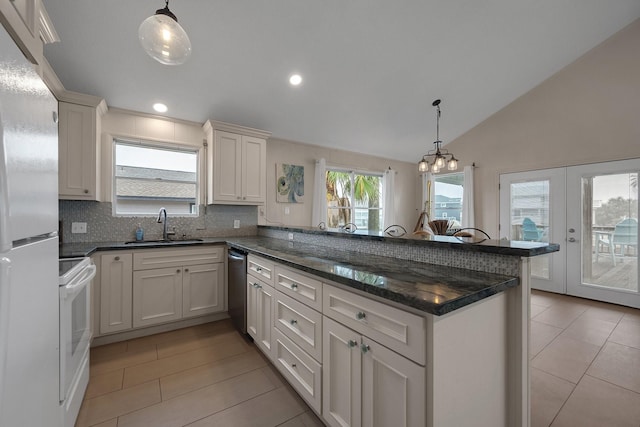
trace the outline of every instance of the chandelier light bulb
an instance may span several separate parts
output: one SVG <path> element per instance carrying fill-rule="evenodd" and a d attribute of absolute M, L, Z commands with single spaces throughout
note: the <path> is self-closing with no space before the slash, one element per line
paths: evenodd
<path fill-rule="evenodd" d="M 423 158 L 419 163 L 419 172 L 427 172 L 429 167 L 428 162 Z"/>

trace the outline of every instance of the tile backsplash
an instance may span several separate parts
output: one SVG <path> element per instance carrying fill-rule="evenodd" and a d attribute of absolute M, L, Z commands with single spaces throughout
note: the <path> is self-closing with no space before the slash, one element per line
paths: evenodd
<path fill-rule="evenodd" d="M 156 217 L 113 217 L 111 203 L 84 201 L 75 201 L 59 200 L 59 218 L 62 228 L 60 236 L 63 243 L 121 241 L 135 240 L 135 231 L 139 225 L 144 229 L 144 240 L 160 239 L 162 235 L 163 225 L 156 222 Z M 176 234 L 173 238 L 197 238 L 231 236 L 249 236 L 257 234 L 257 206 L 207 205 L 200 205 L 198 217 L 173 217 L 169 211 L 168 226 L 170 232 L 174 227 Z M 71 233 L 72 222 L 82 222 L 87 223 L 87 233 Z M 240 228 L 233 229 L 234 220 L 240 220 Z"/>

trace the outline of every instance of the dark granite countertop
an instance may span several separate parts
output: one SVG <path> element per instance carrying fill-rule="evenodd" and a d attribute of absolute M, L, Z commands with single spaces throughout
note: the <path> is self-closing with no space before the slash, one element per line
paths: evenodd
<path fill-rule="evenodd" d="M 384 299 L 417 311 L 438 315 L 442 315 L 508 289 L 519 285 L 519 279 L 515 277 L 411 261 L 350 251 L 342 251 L 332 248 L 257 236 L 247 237 L 231 237 L 207 238 L 197 242 L 187 242 L 128 244 L 121 242 L 103 242 L 69 243 L 60 245 L 60 258 L 88 256 L 97 251 L 134 250 L 145 248 L 159 248 L 222 244 L 267 258 L 279 263 Z"/>
<path fill-rule="evenodd" d="M 97 251 L 128 250 L 176 247 L 206 245 L 225 244 L 229 238 L 223 237 L 220 238 L 206 238 L 199 241 L 188 240 L 184 241 L 177 240 L 169 243 L 155 242 L 142 242 L 134 244 L 128 244 L 121 241 L 91 242 L 69 243 L 60 244 L 59 249 L 59 258 L 83 257 L 90 256 Z"/>
<path fill-rule="evenodd" d="M 274 261 L 385 299 L 434 315 L 442 315 L 513 287 L 519 286 L 519 279 L 514 277 L 411 261 L 356 252 L 341 251 L 328 247 L 318 246 L 263 237 L 229 238 L 228 246 L 270 259 Z"/>
<path fill-rule="evenodd" d="M 307 234 L 323 235 L 336 237 L 389 242 L 408 245 L 447 248 L 456 250 L 528 257 L 536 256 L 559 251 L 559 244 L 554 243 L 485 239 L 482 233 L 475 232 L 476 236 L 471 238 L 439 235 L 414 235 L 410 233 L 403 236 L 395 236 L 383 233 L 374 233 L 366 231 L 345 232 L 324 230 L 314 227 L 302 227 L 298 226 L 292 227 L 285 226 L 259 225 L 257 228 L 297 232 Z"/>

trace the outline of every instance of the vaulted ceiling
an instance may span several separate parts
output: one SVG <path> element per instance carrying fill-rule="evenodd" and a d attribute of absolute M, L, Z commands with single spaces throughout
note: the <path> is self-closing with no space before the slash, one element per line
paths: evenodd
<path fill-rule="evenodd" d="M 142 21 L 164 6 L 164 0 L 42 0 L 62 41 L 45 47 L 45 55 L 67 90 L 104 97 L 109 106 L 156 114 L 151 107 L 155 101 L 168 105 L 166 116 L 198 122 L 214 119 L 267 130 L 277 138 L 338 148 L 413 162 L 431 148 L 436 135 L 433 99 L 442 98 L 440 136 L 445 143 L 466 132 L 639 17 L 640 0 L 488 0 L 392 0 L 172 0 L 168 5 L 190 37 L 193 49 L 190 59 L 181 66 L 165 66 L 150 58 L 139 45 L 137 31 Z M 289 86 L 288 79 L 293 72 L 301 73 L 304 82 L 298 87 Z"/>

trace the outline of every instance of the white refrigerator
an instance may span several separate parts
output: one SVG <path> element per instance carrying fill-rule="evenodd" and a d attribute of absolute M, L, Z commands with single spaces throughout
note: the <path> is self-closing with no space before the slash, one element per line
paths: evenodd
<path fill-rule="evenodd" d="M 60 421 L 59 396 L 59 317 L 58 270 L 58 189 L 57 102 L 36 72 L 0 24 L 0 427 L 21 427 L 58 426 Z"/>

